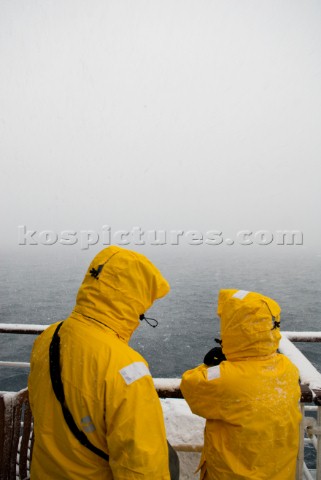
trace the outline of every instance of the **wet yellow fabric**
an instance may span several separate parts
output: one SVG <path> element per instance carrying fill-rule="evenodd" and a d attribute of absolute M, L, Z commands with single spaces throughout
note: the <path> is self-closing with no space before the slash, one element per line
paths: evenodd
<path fill-rule="evenodd" d="M 117 247 L 109 247 L 98 254 L 90 265 L 78 293 L 76 305 L 72 313 L 64 322 L 59 332 L 61 348 L 60 357 L 62 377 L 67 405 L 78 427 L 83 430 L 91 442 L 110 456 L 109 464 L 80 444 L 70 431 L 63 417 L 60 405 L 54 395 L 49 374 L 49 345 L 57 324 L 50 326 L 35 342 L 31 357 L 31 371 L 28 383 L 32 410 L 34 415 L 35 442 L 31 470 L 31 480 L 87 479 L 104 480 L 114 479 L 121 480 L 130 479 L 169 480 L 168 452 L 162 410 L 152 379 L 147 370 L 148 365 L 141 355 L 128 346 L 127 342 L 139 323 L 139 315 L 144 313 L 155 300 L 165 295 L 169 290 L 169 285 L 152 263 L 145 256 Z M 97 279 L 90 272 L 99 270 L 99 265 L 103 265 Z"/>
<path fill-rule="evenodd" d="M 240 294 L 238 290 L 222 290 L 219 295 L 218 306 L 218 314 L 221 319 L 221 335 L 223 351 L 228 359 L 217 366 L 208 367 L 203 364 L 184 373 L 181 384 L 181 390 L 193 413 L 206 418 L 201 475 L 208 480 L 294 480 L 299 440 L 299 425 L 301 417 L 298 403 L 300 398 L 299 375 L 297 368 L 283 355 L 277 353 L 280 335 L 277 325 L 280 320 L 280 308 L 276 302 L 262 295 L 253 292 Z"/>

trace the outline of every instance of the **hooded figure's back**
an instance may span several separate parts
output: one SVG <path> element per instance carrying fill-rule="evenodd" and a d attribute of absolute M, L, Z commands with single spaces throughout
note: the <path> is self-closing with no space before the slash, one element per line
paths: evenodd
<path fill-rule="evenodd" d="M 132 333 L 139 324 L 139 318 L 157 298 L 164 296 L 169 290 L 168 284 L 154 265 L 143 255 L 116 247 L 109 247 L 98 254 L 91 263 L 79 290 L 75 308 L 60 330 L 60 358 L 61 374 L 67 405 L 79 429 L 83 431 L 92 444 L 109 455 L 109 463 L 81 444 L 73 435 L 64 419 L 60 405 L 53 392 L 49 374 L 49 345 L 57 324 L 50 326 L 34 343 L 31 360 L 31 371 L 28 384 L 34 420 L 35 440 L 31 470 L 32 480 L 59 479 L 93 479 L 98 480 L 143 478 L 159 480 L 169 480 L 168 461 L 168 452 L 161 406 L 146 362 L 141 355 L 129 347 L 127 343 Z"/>
<path fill-rule="evenodd" d="M 221 335 L 223 350 L 227 360 L 216 366 L 208 368 L 204 365 L 184 373 L 181 386 L 182 391 L 193 412 L 207 419 L 205 433 L 202 472 L 207 471 L 207 480 L 294 480 L 299 440 L 299 425 L 301 417 L 298 404 L 300 396 L 298 369 L 284 356 L 277 353 L 280 336 L 280 308 L 276 302 L 260 294 L 234 290 L 222 290 L 219 295 L 218 306 L 218 313 L 221 319 Z"/>

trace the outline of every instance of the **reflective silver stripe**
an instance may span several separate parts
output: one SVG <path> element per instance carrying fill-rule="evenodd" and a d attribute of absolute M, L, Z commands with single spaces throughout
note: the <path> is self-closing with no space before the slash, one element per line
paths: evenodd
<path fill-rule="evenodd" d="M 217 366 L 209 367 L 207 370 L 207 377 L 208 381 L 215 379 L 220 377 L 220 369 L 219 365 L 215 365 Z"/>
<path fill-rule="evenodd" d="M 82 423 L 88 423 L 92 422 L 92 420 L 90 416 L 85 416 L 87 417 L 83 417 L 81 420 Z"/>
<path fill-rule="evenodd" d="M 86 416 L 81 419 L 82 426 L 82 430 L 87 433 L 90 433 L 96 430 L 96 429 L 94 425 L 90 416 Z"/>
<path fill-rule="evenodd" d="M 122 376 L 127 385 L 128 385 L 141 378 L 147 375 L 151 375 L 149 370 L 147 366 L 142 362 L 135 362 L 121 369 L 119 372 Z"/>
<path fill-rule="evenodd" d="M 91 433 L 96 430 L 93 424 L 90 424 L 90 425 L 83 427 L 83 431 L 87 433 Z"/>
<path fill-rule="evenodd" d="M 244 299 L 245 296 L 250 293 L 249 291 L 241 290 L 237 291 L 232 297 L 233 298 Z"/>

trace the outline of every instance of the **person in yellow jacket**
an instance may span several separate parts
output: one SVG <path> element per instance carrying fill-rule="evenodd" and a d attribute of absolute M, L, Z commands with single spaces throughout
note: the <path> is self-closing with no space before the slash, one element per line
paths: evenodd
<path fill-rule="evenodd" d="M 128 346 L 128 342 L 144 313 L 155 301 L 168 293 L 169 285 L 155 266 L 144 255 L 112 245 L 100 252 L 91 263 L 78 292 L 76 304 L 70 316 L 63 322 L 58 331 L 57 324 L 51 325 L 35 341 L 31 356 L 31 369 L 28 383 L 31 407 L 34 418 L 35 439 L 31 467 L 31 480 L 64 479 L 124 480 L 129 479 L 169 480 L 168 450 L 161 406 L 147 363 L 141 355 Z M 60 371 L 65 403 L 77 427 L 94 447 L 110 457 L 103 458 L 82 444 L 70 429 L 65 419 L 60 402 L 55 395 L 51 378 L 52 359 L 49 355 L 55 330 L 56 340 L 60 341 Z"/>
<path fill-rule="evenodd" d="M 204 435 L 204 446 L 200 467 L 200 478 L 208 480 L 294 480 L 299 442 L 299 427 L 301 416 L 299 409 L 300 392 L 298 371 L 288 358 L 277 352 L 280 338 L 280 307 L 275 301 L 258 293 L 236 290 L 220 290 L 218 301 L 218 314 L 221 320 L 221 336 L 223 353 L 227 359 L 217 365 L 209 366 L 203 364 L 184 373 L 180 388 L 193 413 L 206 418 L 206 425 Z"/>

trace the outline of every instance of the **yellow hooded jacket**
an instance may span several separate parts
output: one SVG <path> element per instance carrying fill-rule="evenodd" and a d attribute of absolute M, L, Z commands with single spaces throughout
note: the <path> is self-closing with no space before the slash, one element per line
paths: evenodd
<path fill-rule="evenodd" d="M 277 353 L 280 336 L 279 328 L 280 308 L 276 302 L 258 293 L 233 290 L 221 290 L 219 294 L 218 313 L 221 319 L 221 335 L 223 350 L 227 360 L 216 366 L 208 367 L 203 364 L 195 369 L 185 372 L 182 379 L 181 390 L 193 413 L 206 418 L 203 453 L 201 463 L 201 478 L 208 480 L 294 480 L 299 440 L 299 427 L 301 416 L 298 403 L 300 398 L 299 375 L 297 368 L 283 355 Z"/>
<path fill-rule="evenodd" d="M 57 324 L 52 325 L 41 334 L 35 342 L 31 357 L 31 370 L 28 384 L 32 411 L 34 416 L 35 441 L 31 469 L 31 480 L 90 479 L 101 480 L 120 479 L 169 480 L 168 453 L 162 410 L 147 364 L 143 357 L 127 345 L 133 331 L 139 326 L 139 318 L 155 301 L 168 293 L 169 285 L 152 263 L 143 255 L 114 246 L 105 249 L 94 258 L 86 274 L 77 296 L 76 306 L 70 316 L 64 322 L 60 330 L 60 363 L 66 403 L 79 429 L 83 430 L 91 443 L 109 455 L 109 462 L 92 453 L 75 438 L 65 421 L 60 404 L 54 395 L 49 374 L 49 346 Z"/>

